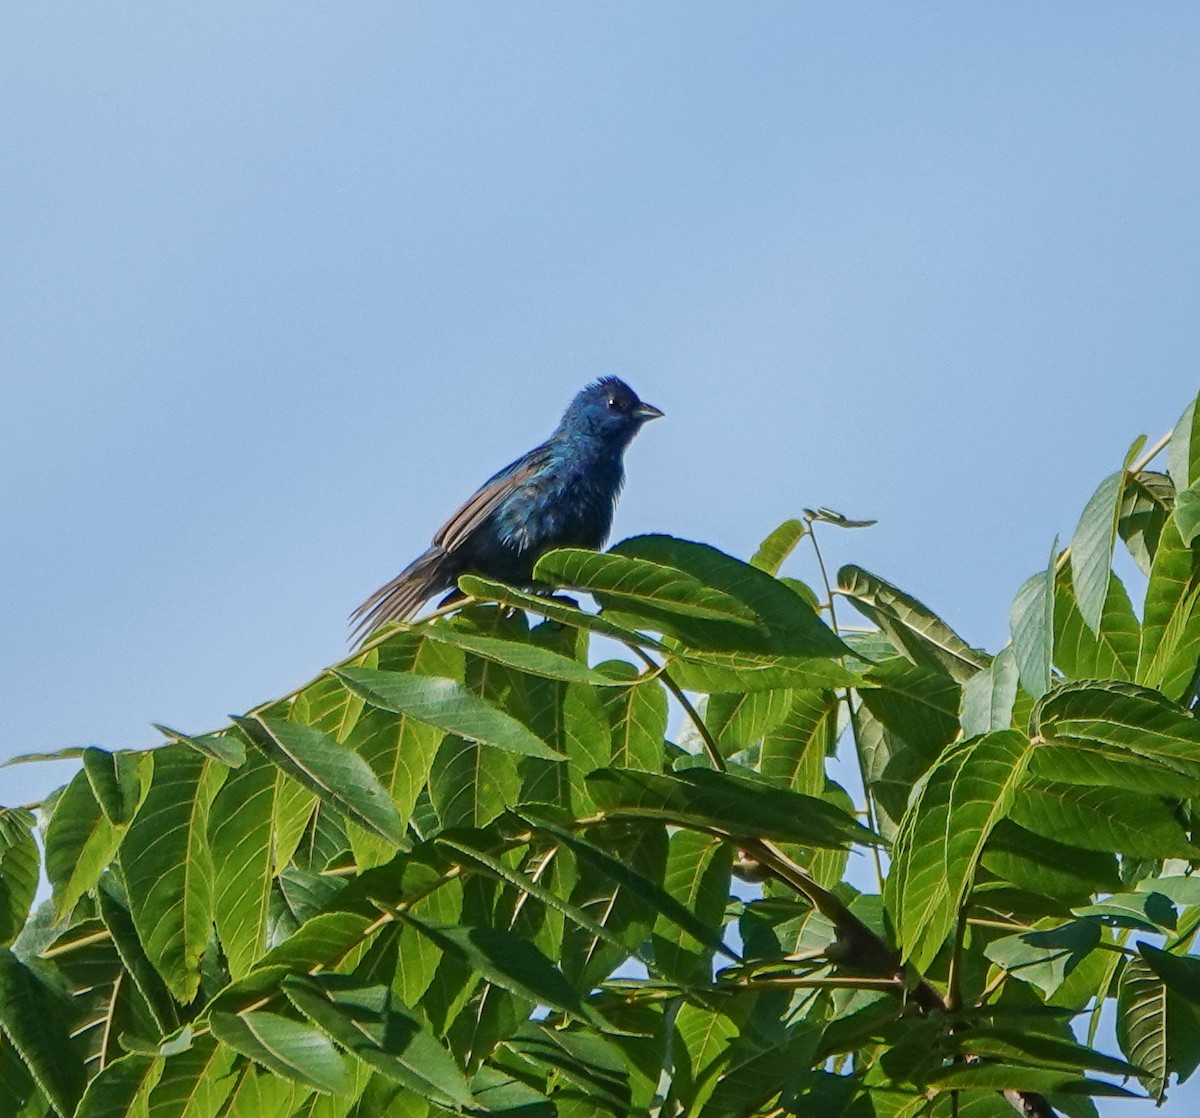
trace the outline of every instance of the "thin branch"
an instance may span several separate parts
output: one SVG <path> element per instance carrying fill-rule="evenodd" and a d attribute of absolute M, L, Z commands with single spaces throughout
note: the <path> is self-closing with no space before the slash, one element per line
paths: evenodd
<path fill-rule="evenodd" d="M 850 730 L 866 805 L 866 815 L 869 828 L 873 833 L 878 834 L 878 813 L 867 772 L 867 766 L 859 729 L 858 718 L 853 699 L 853 688 L 846 687 L 844 694 L 849 720 Z M 834 633 L 840 637 L 841 633 L 834 606 L 835 597 L 817 538 L 814 520 L 806 517 L 808 532 L 817 561 L 825 592 L 831 627 Z M 884 888 L 884 872 L 879 844 L 875 842 L 870 846 L 880 895 Z"/>
<path fill-rule="evenodd" d="M 704 745 L 706 754 L 714 769 L 724 772 L 727 767 L 718 744 L 694 706 L 683 691 L 673 679 L 664 665 L 657 662 L 641 648 L 626 641 L 625 645 L 653 671 L 679 703 L 696 729 Z"/>
<path fill-rule="evenodd" d="M 951 1012 L 957 1012 L 962 1006 L 962 956 L 967 926 L 967 916 L 968 906 L 964 903 L 960 908 L 955 925 L 953 945 L 949 962 L 945 1001 L 946 1009 Z"/>
<path fill-rule="evenodd" d="M 897 979 L 854 977 L 824 977 L 810 978 L 799 975 L 782 975 L 774 977 L 750 978 L 739 981 L 731 981 L 723 986 L 713 988 L 718 992 L 726 988 L 749 989 L 790 988 L 795 989 L 847 989 L 878 990 L 895 993 L 902 993 L 904 988 L 903 980 Z"/>

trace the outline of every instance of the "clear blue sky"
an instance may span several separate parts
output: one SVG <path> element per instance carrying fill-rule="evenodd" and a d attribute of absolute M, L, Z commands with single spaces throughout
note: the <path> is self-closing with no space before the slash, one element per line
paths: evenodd
<path fill-rule="evenodd" d="M 1200 383 L 1200 6 L 1092 4 L 294 3 L 8 5 L 0 17 L 0 373 L 1 755 L 80 744 L 150 745 L 152 720 L 198 731 L 302 681 L 343 653 L 347 612 L 423 547 L 443 517 L 487 475 L 544 436 L 580 384 L 613 371 L 668 413 L 634 443 L 616 532 L 669 531 L 747 554 L 777 521 L 820 503 L 881 522 L 875 529 L 828 540 L 833 560 L 870 566 L 942 610 L 972 642 L 999 647 L 1012 596 L 1137 434 L 1167 430 Z M 34 797 L 58 774 L 26 768 L 0 771 L 0 801 Z"/>

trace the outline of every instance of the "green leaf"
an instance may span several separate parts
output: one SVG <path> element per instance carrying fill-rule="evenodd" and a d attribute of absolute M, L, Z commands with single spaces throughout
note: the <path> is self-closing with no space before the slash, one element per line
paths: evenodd
<path fill-rule="evenodd" d="M 262 1009 L 235 1014 L 214 1011 L 210 1017 L 211 1030 L 217 1039 L 277 1075 L 324 1093 L 347 1093 L 351 1083 L 344 1061 L 325 1034 L 308 1025 Z"/>
<path fill-rule="evenodd" d="M 360 756 L 318 729 L 260 715 L 254 718 L 239 719 L 238 723 L 269 759 L 326 803 L 344 812 L 352 820 L 402 849 L 409 847 L 404 825 L 393 802 L 368 765 Z"/>
<path fill-rule="evenodd" d="M 214 1037 L 201 1035 L 194 1038 L 189 1048 L 166 1059 L 161 1075 L 149 1096 L 147 1118 L 214 1118 L 236 1087 L 236 1076 L 231 1073 L 236 1055 L 231 1049 L 218 1043 Z"/>
<path fill-rule="evenodd" d="M 1159 978 L 1167 985 L 1170 991 L 1195 1004 L 1200 1005 L 1200 958 L 1190 955 L 1179 955 L 1166 951 L 1140 941 L 1137 946 L 1142 957 Z"/>
<path fill-rule="evenodd" d="M 1179 495 L 1200 481 L 1200 413 L 1196 410 L 1199 397 L 1188 405 L 1173 431 L 1168 447 L 1168 472 Z M 1180 505 L 1177 497 L 1175 512 L 1176 522 L 1182 537 L 1188 542 L 1187 524 L 1191 515 L 1185 511 L 1184 516 L 1180 517 Z"/>
<path fill-rule="evenodd" d="M 1011 728 L 1018 685 L 1018 669 L 1011 642 L 999 652 L 987 669 L 978 673 L 963 685 L 959 716 L 964 737 L 972 737 L 995 730 Z"/>
<path fill-rule="evenodd" d="M 1156 692 L 1127 683 L 1082 681 L 1063 685 L 1043 698 L 1035 708 L 1030 724 L 1044 740 L 1035 757 L 1034 772 L 1042 778 L 1084 784 L 1113 784 L 1133 790 L 1179 794 L 1200 778 L 1200 722 Z"/>
<path fill-rule="evenodd" d="M 75 1118 L 113 1118 L 135 1113 L 139 1103 L 144 1107 L 146 1098 L 157 1080 L 163 1065 L 163 1060 L 134 1053 L 115 1061 L 107 1066 L 90 1082 L 75 1114 Z"/>
<path fill-rule="evenodd" d="M 477 1104 L 485 1113 L 518 1118 L 569 1118 L 556 1105 L 525 1082 L 495 1068 L 484 1065 L 478 1070 L 471 1084 Z M 389 1116 L 387 1118 L 408 1118 L 407 1115 Z"/>
<path fill-rule="evenodd" d="M 581 590 L 597 595 L 606 609 L 655 619 L 665 613 L 738 624 L 754 624 L 755 612 L 734 597 L 706 585 L 694 576 L 676 567 L 615 553 L 602 554 L 591 550 L 566 548 L 553 551 L 539 559 L 534 570 L 535 579 L 563 588 Z"/>
<path fill-rule="evenodd" d="M 179 1020 L 176 1005 L 164 981 L 145 952 L 126 901 L 120 896 L 113 875 L 107 873 L 102 880 L 96 896 L 98 912 L 118 954 L 123 968 L 120 978 L 136 987 L 159 1033 L 168 1034 L 178 1028 Z"/>
<path fill-rule="evenodd" d="M 642 829 L 623 835 L 621 843 L 611 843 L 614 853 L 575 832 L 563 828 L 534 807 L 523 805 L 515 809 L 516 813 L 536 828 L 551 836 L 575 855 L 581 866 L 581 885 L 589 870 L 596 870 L 609 884 L 606 903 L 602 906 L 593 899 L 592 907 L 600 908 L 606 918 L 621 907 L 618 898 L 621 891 L 636 898 L 643 910 L 656 913 L 711 952 L 720 952 L 737 961 L 737 957 L 725 944 L 718 930 L 701 920 L 664 887 L 665 862 L 668 848 L 661 830 Z M 605 832 L 611 834 L 613 828 L 605 827 Z M 626 954 L 632 950 L 626 943 Z"/>
<path fill-rule="evenodd" d="M 525 673 L 549 679 L 580 683 L 601 687 L 618 685 L 622 682 L 590 667 L 585 663 L 538 645 L 488 636 L 442 623 L 433 623 L 422 628 L 421 635 L 430 640 L 446 644 Z"/>
<path fill-rule="evenodd" d="M 1094 904 L 1084 905 L 1075 908 L 1072 912 L 1081 917 L 1097 917 L 1112 926 L 1134 928 L 1154 932 L 1170 932 L 1176 930 L 1178 919 L 1177 909 L 1163 893 L 1139 891 L 1131 893 L 1120 893 L 1106 897 Z"/>
<path fill-rule="evenodd" d="M 625 665 L 628 685 L 620 690 L 602 692 L 599 697 L 611 731 L 611 748 L 602 759 L 603 764 L 658 772 L 663 767 L 664 737 L 667 727 L 668 708 L 666 694 L 660 682 L 650 673 L 640 676 L 632 666 Z M 619 662 L 610 662 L 605 666 L 607 671 L 617 675 Z"/>
<path fill-rule="evenodd" d="M 1139 1078 L 1151 1097 L 1160 1102 L 1164 1097 L 1172 1064 L 1169 1021 L 1169 1000 L 1167 988 L 1145 959 L 1140 957 L 1128 960 L 1121 976 L 1117 1001 L 1117 1038 L 1122 1050 L 1133 1064 L 1142 1069 Z"/>
<path fill-rule="evenodd" d="M 347 746 L 367 763 L 396 807 L 401 821 L 405 826 L 412 817 L 419 795 L 428 783 L 435 756 L 444 736 L 440 729 L 392 712 L 371 708 L 362 714 L 346 742 Z M 386 862 L 395 853 L 392 844 L 371 832 L 355 830 L 350 835 L 357 866 L 363 869 Z"/>
<path fill-rule="evenodd" d="M 433 926 L 406 914 L 406 921 L 444 950 L 462 959 L 485 980 L 535 1004 L 541 1004 L 595 1024 L 603 1021 L 582 1000 L 578 992 L 542 952 L 520 936 L 499 927 Z"/>
<path fill-rule="evenodd" d="M 85 1075 L 83 1066 L 69 1039 L 66 1008 L 60 995 L 52 991 L 7 949 L 0 949 L 0 1028 L 15 1048 L 40 1089 L 60 1115 L 71 1115 L 84 1091 Z"/>
<path fill-rule="evenodd" d="M 1009 1064 L 983 1064 L 959 1065 L 936 1072 L 928 1077 L 929 1084 L 943 1091 L 974 1089 L 984 1089 L 994 1091 L 1020 1091 L 1044 1094 L 1080 1095 L 1102 1097 L 1136 1097 L 1134 1093 L 1118 1085 L 1099 1080 L 1071 1076 L 1067 1073 L 1048 1069 Z"/>
<path fill-rule="evenodd" d="M 1093 1070 L 1120 1076 L 1136 1075 L 1138 1069 L 1121 1059 L 1106 1055 L 1067 1037 L 1038 1032 L 1031 1029 L 990 1025 L 976 1026 L 961 1034 L 961 1047 L 964 1052 L 994 1059 L 1073 1071 Z"/>
<path fill-rule="evenodd" d="M 1164 527 L 1151 569 L 1145 597 L 1141 643 L 1136 681 L 1156 688 L 1172 699 L 1181 699 L 1192 682 L 1200 652 L 1200 572 L 1193 549 L 1184 545 L 1173 519 Z"/>
<path fill-rule="evenodd" d="M 1144 575 L 1149 576 L 1152 564 L 1164 526 L 1170 521 L 1174 503 L 1175 489 L 1169 477 L 1161 472 L 1143 471 L 1126 479 L 1118 530 L 1131 555 Z"/>
<path fill-rule="evenodd" d="M 666 629 L 695 651 L 777 654 L 794 657 L 839 657 L 848 651 L 838 637 L 823 623 L 812 606 L 786 585 L 752 566 L 707 545 L 663 535 L 643 535 L 620 541 L 608 554 L 647 561 L 679 569 L 702 583 L 707 588 L 735 600 L 750 611 L 754 624 L 729 620 L 690 618 L 680 614 L 657 613 L 654 620 L 672 624 Z M 640 618 L 644 623 L 649 617 L 643 608 Z"/>
<path fill-rule="evenodd" d="M 792 707 L 793 693 L 791 689 L 772 690 L 710 694 L 704 714 L 704 720 L 726 757 L 759 741 L 783 722 Z"/>
<path fill-rule="evenodd" d="M 216 796 L 210 820 L 210 841 L 215 869 L 215 921 L 232 977 L 238 978 L 247 973 L 266 948 L 270 896 L 275 867 L 275 851 L 285 786 L 292 780 L 260 751 L 252 752 L 241 767 L 232 772 Z"/>
<path fill-rule="evenodd" d="M 288 998 L 304 1015 L 341 1045 L 376 1071 L 439 1105 L 455 1107 L 468 1106 L 474 1101 L 470 1086 L 452 1055 L 433 1036 L 419 1018 L 393 1000 L 386 985 L 363 985 L 352 979 L 332 975 L 284 979 L 283 988 Z"/>
<path fill-rule="evenodd" d="M 848 598 L 856 608 L 883 630 L 898 648 L 916 664 L 944 672 L 962 684 L 988 665 L 989 659 L 986 654 L 972 648 L 940 618 L 915 598 L 877 576 L 857 566 L 847 565 L 838 571 L 838 591 Z"/>
<path fill-rule="evenodd" d="M 623 1055 L 615 1045 L 603 1037 L 578 1029 L 551 1028 L 544 1024 L 529 1022 L 521 1027 L 506 1043 L 506 1048 L 551 1078 L 575 1087 L 595 1103 L 597 1114 L 625 1114 L 631 1105 L 630 1073 Z M 572 1110 L 567 1113 L 577 1114 L 582 1112 Z"/>
<path fill-rule="evenodd" d="M 213 868 L 206 835 L 211 803 L 228 769 L 181 744 L 166 745 L 148 754 L 153 764 L 149 791 L 120 844 L 120 857 L 134 922 L 147 955 L 177 1000 L 185 1004 L 194 998 L 199 988 L 201 957 L 208 943 L 213 919 Z"/>
<path fill-rule="evenodd" d="M 759 771 L 764 778 L 796 791 L 811 795 L 820 795 L 825 789 L 825 758 L 832 752 L 837 736 L 838 697 L 832 690 L 793 690 L 791 705 L 783 720 L 763 737 L 759 752 Z"/>
<path fill-rule="evenodd" d="M 1085 506 L 1070 545 L 1070 564 L 1073 587 L 1078 608 L 1087 626 L 1094 634 L 1099 635 L 1101 618 L 1109 587 L 1111 563 L 1123 495 L 1123 487 L 1127 472 L 1123 469 L 1104 480 Z"/>
<path fill-rule="evenodd" d="M 105 816 L 86 773 L 81 770 L 73 778 L 56 802 L 46 835 L 46 872 L 52 886 L 56 912 L 61 915 L 73 910 L 85 893 L 93 889 L 100 875 L 113 859 L 128 828 L 126 824 L 114 824 Z M 146 754 L 139 761 L 141 797 L 149 788 L 154 755 Z"/>
<path fill-rule="evenodd" d="M 289 721 L 321 730 L 340 744 L 346 743 L 366 705 L 361 697 L 348 692 L 334 676 L 325 674 L 301 690 L 296 696 L 288 713 Z M 375 667 L 382 649 L 371 649 L 366 655 L 355 660 L 353 665 Z M 405 634 L 394 634 L 393 641 L 399 643 Z"/>
<path fill-rule="evenodd" d="M 1102 934 L 1101 922 L 1096 919 L 1076 919 L 1057 926 L 1019 933 L 993 940 L 984 947 L 986 957 L 1018 978 L 1038 988 L 1046 998 L 1052 997 L 1065 980 L 1100 943 Z"/>
<path fill-rule="evenodd" d="M 398 713 L 469 740 L 517 754 L 560 760 L 564 756 L 548 745 L 521 722 L 478 696 L 454 680 L 413 675 L 409 673 L 359 669 L 334 670 L 350 690 L 360 695 L 373 706 Z"/>
<path fill-rule="evenodd" d="M 859 682 L 859 675 L 847 669 L 837 660 L 815 657 L 754 656 L 743 653 L 722 653 L 702 652 L 676 647 L 668 665 L 672 679 L 683 689 L 707 693 L 773 690 L 789 688 L 815 688 L 852 686 Z"/>
<path fill-rule="evenodd" d="M 1165 803 L 1159 798 L 1117 788 L 1030 780 L 1016 792 L 1010 814 L 1016 823 L 1046 837 L 1094 851 L 1115 852 L 1136 857 L 1156 859 L 1177 857 L 1197 858 L 1200 852 L 1188 839 L 1181 824 L 1170 813 Z"/>
<path fill-rule="evenodd" d="M 442 741 L 434 758 L 429 783 L 429 795 L 443 828 L 483 828 L 498 818 L 519 796 L 521 782 L 514 758 L 510 755 L 448 734 Z"/>
<path fill-rule="evenodd" d="M 663 652 L 668 650 L 661 642 L 597 614 L 587 612 L 561 598 L 526 593 L 501 583 L 471 575 L 464 575 L 459 578 L 459 587 L 465 593 L 481 601 L 498 603 L 516 609 L 523 610 L 580 630 Z"/>
<path fill-rule="evenodd" d="M 139 806 L 141 786 L 139 775 L 140 756 L 126 752 L 114 753 L 95 747 L 88 747 L 82 752 L 83 769 L 105 816 L 114 824 L 128 824 Z"/>
<path fill-rule="evenodd" d="M 154 728 L 166 737 L 169 741 L 189 746 L 204 756 L 222 763 L 234 769 L 244 763 L 246 756 L 246 744 L 236 730 L 225 730 L 199 736 L 191 736 L 181 733 L 161 724 L 154 723 Z"/>
<path fill-rule="evenodd" d="M 852 842 L 870 842 L 871 832 L 831 803 L 755 780 L 694 767 L 672 775 L 609 769 L 589 773 L 588 780 L 594 800 L 607 818 L 627 817 L 656 820 L 702 830 L 714 828 L 736 836 L 773 839 L 824 848 L 840 848 Z"/>
<path fill-rule="evenodd" d="M 258 962 L 255 968 L 242 982 L 252 986 L 257 976 L 272 967 L 283 967 L 293 972 L 331 966 L 341 961 L 364 942 L 377 928 L 375 921 L 363 914 L 337 911 L 329 911 L 310 916 L 292 935 L 273 946 Z M 222 993 L 222 998 L 238 987 L 235 982 Z"/>
<path fill-rule="evenodd" d="M 1030 695 L 1037 699 L 1050 688 L 1054 629 L 1054 599 L 1055 561 L 1058 548 L 1056 539 L 1048 568 L 1030 577 L 1017 592 L 1010 613 L 1013 652 L 1021 684 Z"/>
<path fill-rule="evenodd" d="M 629 949 L 619 938 L 581 909 L 560 897 L 533 878 L 514 869 L 481 850 L 443 835 L 436 840 L 438 845 L 451 849 L 465 856 L 473 862 L 484 867 L 499 879 L 515 887 L 521 892 L 560 913 L 583 930 L 592 934 L 598 939 L 607 941 L 622 951 Z"/>
<path fill-rule="evenodd" d="M 1010 730 L 994 732 L 950 746 L 932 770 L 903 818 L 884 895 L 886 907 L 893 915 L 905 959 L 921 972 L 929 965 L 953 927 L 959 910 L 970 892 L 978 862 L 991 830 L 1006 814 L 1025 773 L 1034 746 L 1025 735 Z"/>
<path fill-rule="evenodd" d="M 685 910 L 694 912 L 699 923 L 720 932 L 729 895 L 733 851 L 729 844 L 695 832 L 680 829 L 671 836 L 664 887 Z M 673 920 L 661 914 L 657 918 L 651 937 L 656 967 L 662 973 L 685 985 L 708 985 L 712 977 L 713 950 L 705 945 L 700 946 Z"/>
<path fill-rule="evenodd" d="M 751 565 L 773 576 L 778 574 L 780 568 L 808 531 L 803 522 L 797 519 L 790 519 L 785 521 L 772 531 L 763 541 L 750 561 Z"/>
<path fill-rule="evenodd" d="M 1114 853 L 1085 850 L 1076 845 L 1048 838 L 1006 819 L 999 822 L 990 836 L 981 861 L 986 870 L 1019 889 L 1038 894 L 1054 902 L 1053 906 L 1086 904 L 1095 893 L 1119 890 L 1123 887 Z"/>
<path fill-rule="evenodd" d="M 1177 492 L 1174 509 L 1174 519 L 1180 533 L 1182 543 L 1189 547 L 1200 533 L 1200 482 Z"/>
<path fill-rule="evenodd" d="M 19 934 L 29 914 L 37 889 L 39 873 L 39 855 L 33 835 L 34 816 L 29 810 L 0 808 L 0 946 L 8 945 Z"/>
<path fill-rule="evenodd" d="M 899 656 L 876 664 L 868 671 L 858 689 L 859 697 L 872 715 L 896 734 L 908 741 L 926 741 L 935 746 L 946 744 L 957 735 L 959 728 L 958 713 L 961 691 L 957 683 L 943 673 L 912 664 Z"/>
<path fill-rule="evenodd" d="M 1087 626 L 1077 605 L 1067 572 L 1063 570 L 1057 574 L 1054 608 L 1054 662 L 1068 678 L 1132 680 L 1136 674 L 1141 634 L 1141 628 L 1123 585 L 1115 573 L 1109 572 L 1109 586 L 1098 631 L 1094 633 Z"/>

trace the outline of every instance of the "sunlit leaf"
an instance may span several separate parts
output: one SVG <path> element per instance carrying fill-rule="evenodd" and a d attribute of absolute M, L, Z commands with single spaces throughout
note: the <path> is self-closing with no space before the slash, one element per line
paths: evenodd
<path fill-rule="evenodd" d="M 218 1043 L 213 1036 L 197 1036 L 185 1050 L 166 1059 L 157 1082 L 149 1094 L 147 1118 L 214 1118 L 236 1086 L 236 1078 L 232 1073 L 235 1056 L 234 1050 Z"/>
<path fill-rule="evenodd" d="M 1175 493 L 1174 485 L 1167 475 L 1152 471 L 1143 471 L 1128 477 L 1125 484 L 1118 532 L 1143 575 L 1149 575 L 1160 537 L 1164 527 L 1171 517 Z"/>
<path fill-rule="evenodd" d="M 904 956 L 922 971 L 938 952 L 971 888 L 978 861 L 991 830 L 1006 813 L 1023 778 L 1034 747 L 1024 735 L 1014 731 L 997 731 L 951 746 L 931 771 L 905 816 L 893 854 L 893 867 L 886 884 L 885 901 L 895 920 Z"/>
<path fill-rule="evenodd" d="M 838 848 L 855 841 L 870 841 L 870 832 L 844 812 L 826 801 L 730 774 L 695 768 L 670 775 L 611 769 L 591 773 L 588 779 L 595 801 L 607 818 L 651 819 L 705 830 L 710 828 L 745 837 L 767 837 L 808 846 Z"/>
<path fill-rule="evenodd" d="M 1071 541 L 1070 567 L 1075 599 L 1084 621 L 1093 634 L 1099 634 L 1101 618 L 1110 583 L 1110 568 L 1122 501 L 1126 471 L 1120 470 L 1103 481 L 1085 507 Z"/>
<path fill-rule="evenodd" d="M 1018 686 L 1018 670 L 1012 645 L 1008 643 L 995 657 L 987 669 L 978 673 L 964 684 L 961 693 L 960 722 L 964 736 L 969 737 L 1011 727 Z"/>
<path fill-rule="evenodd" d="M 677 612 L 686 616 L 737 624 L 754 624 L 756 617 L 754 611 L 734 597 L 707 585 L 698 578 L 674 566 L 617 553 L 604 554 L 585 549 L 558 549 L 544 556 L 537 563 L 534 573 L 536 579 L 557 586 L 594 593 L 606 609 L 653 618 Z"/>
<path fill-rule="evenodd" d="M 1016 594 L 1010 612 L 1010 623 L 1013 653 L 1022 687 L 1036 699 L 1050 688 L 1054 632 L 1054 588 L 1057 539 L 1051 551 L 1050 567 L 1026 579 Z"/>
<path fill-rule="evenodd" d="M 1114 784 L 1131 790 L 1178 794 L 1200 779 L 1200 722 L 1156 692 L 1125 683 L 1082 681 L 1061 686 L 1043 698 L 1034 711 L 1031 725 L 1044 740 L 1034 758 L 1034 772 L 1045 779 L 1095 785 Z"/>
<path fill-rule="evenodd" d="M 559 759 L 563 756 L 539 738 L 520 721 L 476 695 L 454 680 L 413 675 L 405 672 L 378 671 L 366 669 L 346 669 L 335 672 L 348 688 L 360 695 L 371 705 L 403 715 L 472 741 L 522 755 Z"/>
<path fill-rule="evenodd" d="M 302 1013 L 345 1048 L 375 1070 L 436 1103 L 455 1107 L 469 1105 L 474 1100 L 466 1078 L 450 1053 L 438 1043 L 418 1017 L 393 1001 L 387 986 L 367 986 L 333 976 L 288 979 L 283 983 L 287 996 Z"/>
<path fill-rule="evenodd" d="M 1054 608 L 1054 662 L 1067 677 L 1075 679 L 1100 678 L 1132 680 L 1136 674 L 1141 633 L 1139 623 L 1123 585 L 1115 573 L 1109 572 L 1109 588 L 1104 603 L 1098 631 L 1089 630 L 1077 606 L 1067 573 L 1064 569 L 1057 574 Z"/>
<path fill-rule="evenodd" d="M 346 1093 L 351 1083 L 344 1061 L 325 1034 L 309 1025 L 265 1010 L 256 1010 L 235 1014 L 214 1011 L 210 1017 L 212 1032 L 219 1040 L 277 1075 L 325 1093 Z"/>
<path fill-rule="evenodd" d="M 0 808 L 0 946 L 10 943 L 20 932 L 28 916 L 37 890 L 39 870 L 39 855 L 33 836 L 34 817 L 28 810 Z"/>
<path fill-rule="evenodd" d="M 643 608 L 639 616 L 643 622 L 660 622 L 665 628 L 649 623 L 649 629 L 672 633 L 695 650 L 715 652 L 744 652 L 798 657 L 839 656 L 846 652 L 845 646 L 818 616 L 814 609 L 789 587 L 760 570 L 707 545 L 663 535 L 645 535 L 625 539 L 611 549 L 610 554 L 672 566 L 694 577 L 707 587 L 739 602 L 752 615 L 753 623 L 722 619 L 694 618 L 663 612 L 652 616 Z M 614 603 L 613 610 L 619 617 L 625 612 Z"/>
<path fill-rule="evenodd" d="M 867 617 L 881 628 L 914 663 L 946 672 L 959 682 L 964 682 L 986 666 L 990 657 L 971 647 L 940 618 L 915 598 L 861 567 L 846 565 L 838 571 L 838 591 L 846 596 Z"/>
<path fill-rule="evenodd" d="M 1136 679 L 1140 683 L 1156 688 L 1172 699 L 1181 699 L 1193 681 L 1200 652 L 1200 572 L 1193 549 L 1183 543 L 1173 519 L 1164 527 L 1151 569 L 1145 597 L 1141 642 Z"/>
<path fill-rule="evenodd" d="M 405 830 L 394 803 L 366 762 L 358 755 L 320 730 L 287 721 L 260 716 L 256 718 L 239 720 L 239 724 L 269 759 L 323 800 L 344 812 L 351 819 L 402 849 L 408 844 Z"/>
<path fill-rule="evenodd" d="M 152 751 L 153 765 L 149 791 L 120 844 L 120 862 L 125 877 L 133 920 L 146 953 L 177 1000 L 190 1003 L 199 989 L 201 956 L 206 948 L 214 918 L 213 868 L 207 834 L 210 805 L 228 769 L 179 743 Z"/>
<path fill-rule="evenodd" d="M 783 522 L 764 539 L 750 561 L 751 565 L 772 575 L 777 575 L 783 563 L 803 538 L 807 531 L 803 522 L 797 519 L 790 519 Z"/>

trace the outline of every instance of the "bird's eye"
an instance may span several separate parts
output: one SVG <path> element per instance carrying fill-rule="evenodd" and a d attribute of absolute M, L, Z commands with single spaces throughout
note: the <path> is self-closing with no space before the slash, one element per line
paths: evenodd
<path fill-rule="evenodd" d="M 614 410 L 617 406 L 617 399 L 615 395 L 610 395 L 607 400 L 608 407 Z"/>

